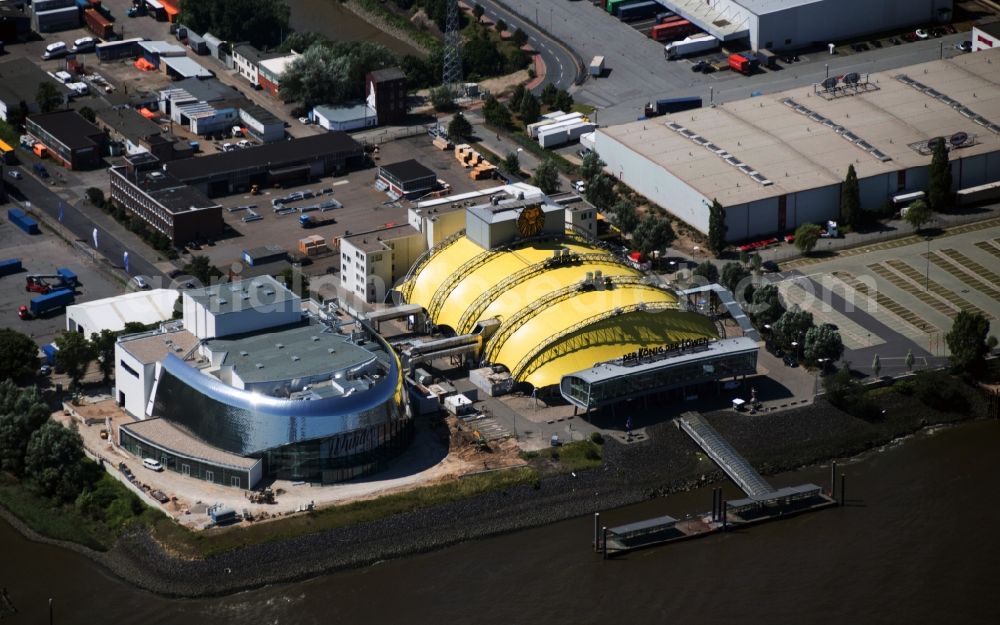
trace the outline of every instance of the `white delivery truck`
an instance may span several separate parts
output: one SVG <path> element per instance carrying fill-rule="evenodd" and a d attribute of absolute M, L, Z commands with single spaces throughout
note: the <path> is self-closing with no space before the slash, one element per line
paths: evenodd
<path fill-rule="evenodd" d="M 595 77 L 599 77 L 603 74 L 605 67 L 605 56 L 595 56 L 592 60 L 589 67 L 589 71 L 591 76 Z"/>
<path fill-rule="evenodd" d="M 720 44 L 719 40 L 715 37 L 711 35 L 698 35 L 688 37 L 683 40 L 669 43 L 665 47 L 665 57 L 668 59 L 675 59 L 690 55 L 717 49 Z"/>

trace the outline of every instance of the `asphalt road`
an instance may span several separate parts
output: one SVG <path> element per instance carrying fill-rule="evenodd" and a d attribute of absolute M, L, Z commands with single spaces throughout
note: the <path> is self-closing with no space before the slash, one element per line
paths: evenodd
<path fill-rule="evenodd" d="M 546 66 L 545 81 L 533 90 L 538 93 L 546 83 L 551 83 L 561 89 L 567 90 L 576 83 L 579 59 L 569 48 L 558 41 L 545 31 L 533 24 L 538 24 L 539 15 L 537 9 L 533 17 L 527 13 L 517 14 L 501 3 L 489 0 L 479 0 L 479 4 L 484 8 L 484 14 L 494 22 L 499 18 L 504 20 L 509 26 L 508 30 L 512 32 L 520 26 L 528 36 L 529 43 L 540 55 Z"/>
<path fill-rule="evenodd" d="M 129 251 L 130 276 L 141 275 L 156 279 L 164 275 L 137 251 L 123 244 L 111 234 L 93 222 L 87 215 L 84 209 L 64 201 L 55 193 L 32 175 L 24 171 L 21 180 L 13 180 L 8 173 L 11 167 L 3 167 L 3 175 L 12 202 L 30 202 L 31 209 L 45 214 L 54 221 L 58 219 L 61 203 L 65 206 L 62 225 L 89 247 L 93 248 L 93 231 L 96 226 L 98 233 L 98 252 L 105 257 L 112 266 L 123 269 L 123 252 Z M 97 210 L 90 206 L 88 210 Z"/>

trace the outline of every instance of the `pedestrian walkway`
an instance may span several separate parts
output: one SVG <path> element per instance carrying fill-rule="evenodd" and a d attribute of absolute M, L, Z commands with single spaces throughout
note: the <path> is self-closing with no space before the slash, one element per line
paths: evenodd
<path fill-rule="evenodd" d="M 680 428 L 692 438 L 723 471 L 751 498 L 761 498 L 774 490 L 740 454 L 709 424 L 698 413 L 688 412 L 681 415 L 678 420 Z"/>

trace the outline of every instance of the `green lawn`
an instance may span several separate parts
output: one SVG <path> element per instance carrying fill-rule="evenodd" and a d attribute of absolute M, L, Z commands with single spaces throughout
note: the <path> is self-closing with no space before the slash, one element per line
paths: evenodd
<path fill-rule="evenodd" d="M 522 456 L 535 464 L 548 465 L 550 471 L 560 473 L 582 471 L 600 467 L 603 462 L 603 447 L 590 440 L 582 440 L 569 443 L 556 447 L 550 447 L 537 452 L 528 452 Z"/>

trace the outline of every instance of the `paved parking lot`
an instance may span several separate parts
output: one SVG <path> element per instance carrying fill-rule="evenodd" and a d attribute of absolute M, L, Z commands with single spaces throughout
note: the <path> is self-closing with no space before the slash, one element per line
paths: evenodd
<path fill-rule="evenodd" d="M 65 311 L 38 319 L 20 320 L 17 314 L 19 306 L 28 304 L 29 300 L 38 294 L 25 292 L 25 277 L 31 273 L 52 274 L 59 267 L 67 267 L 78 275 L 80 286 L 77 290 L 77 302 L 99 299 L 120 293 L 123 288 L 101 271 L 91 254 L 71 245 L 44 229 L 40 235 L 28 235 L 6 220 L 6 208 L 10 205 L 2 204 L 4 218 L 0 225 L 0 259 L 21 258 L 24 272 L 0 277 L 0 326 L 12 328 L 29 335 L 40 344 L 51 342 L 59 332 L 66 328 Z"/>
<path fill-rule="evenodd" d="M 374 188 L 377 169 L 373 167 L 342 176 L 325 178 L 305 185 L 276 189 L 264 189 L 260 195 L 240 194 L 216 199 L 223 207 L 224 219 L 232 230 L 231 235 L 193 253 L 208 255 L 216 266 L 224 268 L 241 261 L 243 250 L 268 245 L 279 245 L 291 253 L 296 253 L 298 239 L 318 233 L 329 241 L 350 233 L 360 233 L 407 222 L 406 202 L 393 202 L 383 193 Z M 389 164 L 413 158 L 437 173 L 438 177 L 450 185 L 453 193 L 462 193 L 499 184 L 496 180 L 474 181 L 469 178 L 467 170 L 460 166 L 451 151 L 441 151 L 434 148 L 428 135 L 423 134 L 380 145 L 377 164 Z M 334 222 L 307 229 L 300 227 L 298 211 L 282 215 L 273 212 L 271 199 L 307 189 L 317 193 L 328 188 L 332 193 L 288 204 L 293 207 L 312 205 L 335 200 L 344 206 L 325 212 L 315 211 L 308 213 L 322 222 L 330 220 Z M 312 275 L 324 274 L 330 267 L 339 268 L 339 255 L 332 253 L 318 258 L 305 271 Z M 250 210 L 261 216 L 259 221 L 243 222 Z M 242 205 L 255 208 L 239 210 Z"/>
<path fill-rule="evenodd" d="M 949 354 L 944 338 L 958 313 L 963 310 L 981 313 L 996 327 L 996 320 L 1000 315 L 1000 274 L 995 269 L 1000 258 L 1000 224 L 985 222 L 987 227 L 955 229 L 929 241 L 910 239 L 907 244 L 858 248 L 855 254 L 843 254 L 831 260 L 820 260 L 783 275 L 779 287 L 786 299 L 812 312 L 817 323 L 828 322 L 839 326 L 846 348 L 844 360 L 851 361 L 853 367 L 863 371 L 870 370 L 874 356 L 878 353 L 885 375 L 905 371 L 905 355 L 911 349 L 918 362 L 941 362 Z"/>

